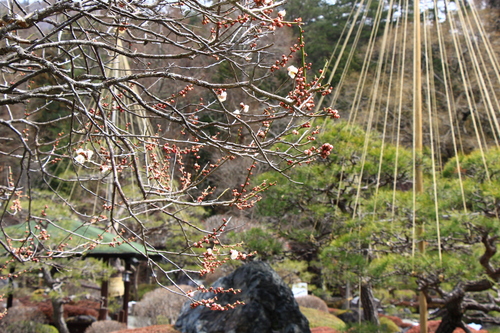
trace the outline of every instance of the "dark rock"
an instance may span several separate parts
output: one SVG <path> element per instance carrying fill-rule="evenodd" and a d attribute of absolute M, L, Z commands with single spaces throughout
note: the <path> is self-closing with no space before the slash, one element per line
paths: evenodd
<path fill-rule="evenodd" d="M 89 315 L 78 315 L 73 317 L 69 317 L 66 321 L 67 329 L 68 327 L 69 332 L 74 333 L 84 333 L 87 329 L 87 328 L 91 326 L 93 322 L 95 322 L 98 320 L 94 317 Z"/>
<path fill-rule="evenodd" d="M 216 281 L 212 287 L 241 289 L 242 293 L 234 294 L 230 293 L 218 294 L 218 303 L 222 305 L 231 304 L 239 300 L 246 303 L 228 311 L 214 311 L 202 306 L 191 309 L 189 302 L 185 303 L 174 328 L 184 333 L 310 333 L 308 320 L 302 315 L 290 289 L 279 276 L 268 264 L 260 261 L 252 261 L 240 267 L 231 274 Z M 198 293 L 194 299 L 198 300 L 212 298 L 217 295 L 210 293 Z"/>
<path fill-rule="evenodd" d="M 335 315 L 345 323 L 357 323 L 364 320 L 363 315 L 361 312 L 361 317 L 360 319 L 360 314 L 358 310 L 354 309 L 350 309 L 342 313 Z"/>
<path fill-rule="evenodd" d="M 90 324 L 98 320 L 97 319 L 97 318 L 93 316 L 87 315 L 77 315 L 79 316 L 70 317 L 66 319 L 66 322 L 69 323 L 90 323 Z"/>

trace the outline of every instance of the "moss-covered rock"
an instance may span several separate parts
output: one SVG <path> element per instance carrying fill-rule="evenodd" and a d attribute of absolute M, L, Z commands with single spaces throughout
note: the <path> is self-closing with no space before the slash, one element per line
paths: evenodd
<path fill-rule="evenodd" d="M 392 320 L 386 317 L 380 317 L 379 320 L 380 321 L 381 331 L 388 333 L 393 333 L 400 332 L 401 330 Z"/>
<path fill-rule="evenodd" d="M 332 314 L 326 313 L 322 311 L 310 308 L 300 307 L 300 311 L 308 318 L 310 328 L 319 327 L 329 327 L 338 330 L 342 330 L 346 328 L 346 324 L 341 320 Z"/>

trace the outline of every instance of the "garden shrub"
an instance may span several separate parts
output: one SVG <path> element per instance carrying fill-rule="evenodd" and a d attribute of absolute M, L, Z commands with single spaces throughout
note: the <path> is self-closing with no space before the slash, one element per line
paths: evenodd
<path fill-rule="evenodd" d="M 97 321 L 93 323 L 92 324 L 92 325 L 85 330 L 85 333 L 108 333 L 125 329 L 128 327 L 125 323 L 121 323 L 117 321 L 110 320 L 106 320 L 104 321 Z"/>
<path fill-rule="evenodd" d="M 316 296 L 310 295 L 305 295 L 307 296 L 303 296 L 295 298 L 300 307 L 310 308 L 322 311 L 328 313 L 328 307 L 326 303 L 320 298 Z"/>
<path fill-rule="evenodd" d="M 141 300 L 134 305 L 134 315 L 145 321 L 149 321 L 148 325 L 156 325 L 160 323 L 165 324 L 167 320 L 172 324 L 174 324 L 178 316 L 183 305 L 188 300 L 185 296 L 174 293 L 164 288 L 158 288 L 152 291 L 147 292 Z M 180 285 L 177 287 L 186 292 L 194 288 L 186 285 Z M 170 290 L 179 290 L 174 286 L 170 286 Z"/>
<path fill-rule="evenodd" d="M 37 333 L 58 333 L 58 330 L 53 326 L 32 321 L 16 321 L 6 327 L 5 332 L 8 333 L 26 333 L 30 332 Z"/>
<path fill-rule="evenodd" d="M 8 309 L 6 316 L 1 320 L 0 325 L 0 332 L 11 333 L 15 333 L 38 332 L 31 328 L 37 325 L 41 325 L 47 323 L 46 315 L 37 308 L 35 307 L 20 306 L 16 306 Z"/>

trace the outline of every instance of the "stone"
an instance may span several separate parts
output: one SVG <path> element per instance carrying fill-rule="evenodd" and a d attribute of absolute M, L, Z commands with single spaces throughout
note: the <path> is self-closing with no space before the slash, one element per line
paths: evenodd
<path fill-rule="evenodd" d="M 336 314 L 336 316 L 344 322 L 347 323 L 357 323 L 364 320 L 362 311 L 361 313 L 356 309 L 349 309 Z"/>
<path fill-rule="evenodd" d="M 232 304 L 238 300 L 246 303 L 226 311 L 218 311 L 199 306 L 195 308 L 190 308 L 190 302 L 185 303 L 174 328 L 184 333 L 310 333 L 308 319 L 301 313 L 291 290 L 267 263 L 260 261 L 250 261 L 237 269 L 231 274 L 216 281 L 212 287 L 241 289 L 241 293 L 224 293 L 216 295 L 212 293 L 197 293 L 193 299 L 199 300 L 217 297 L 220 305 Z"/>

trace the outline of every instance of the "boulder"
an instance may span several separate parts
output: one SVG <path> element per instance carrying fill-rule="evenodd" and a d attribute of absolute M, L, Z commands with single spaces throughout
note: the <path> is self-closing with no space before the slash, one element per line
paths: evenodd
<path fill-rule="evenodd" d="M 240 289 L 242 293 L 224 293 L 216 295 L 212 293 L 198 293 L 193 297 L 197 300 L 208 299 L 217 296 L 219 305 L 234 304 L 238 300 L 246 304 L 237 306 L 233 309 L 222 311 L 211 310 L 205 307 L 199 306 L 194 309 L 190 307 L 190 302 L 185 303 L 174 328 L 184 333 L 310 333 L 309 324 L 305 316 L 300 312 L 299 307 L 293 296 L 291 289 L 285 284 L 279 276 L 267 263 L 259 261 L 251 261 L 240 267 L 231 274 L 216 281 L 212 287 L 216 288 L 221 287 L 225 289 L 233 288 Z"/>
<path fill-rule="evenodd" d="M 357 323 L 364 320 L 362 311 L 361 313 L 356 309 L 349 309 L 345 310 L 342 310 L 334 314 L 345 323 Z"/>
<path fill-rule="evenodd" d="M 322 311 L 327 313 L 329 312 L 328 307 L 325 301 L 318 297 L 313 295 L 304 295 L 306 296 L 301 296 L 295 298 L 298 304 L 303 307 L 310 308 Z"/>

